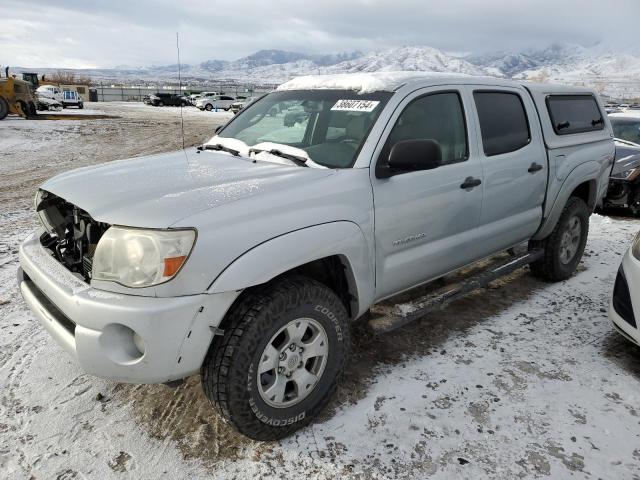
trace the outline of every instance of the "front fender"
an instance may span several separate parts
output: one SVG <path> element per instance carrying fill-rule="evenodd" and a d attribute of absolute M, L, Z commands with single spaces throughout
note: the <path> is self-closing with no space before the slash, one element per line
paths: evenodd
<path fill-rule="evenodd" d="M 370 250 L 364 234 L 357 224 L 347 221 L 339 221 L 312 226 L 291 232 L 271 239 L 249 250 L 235 260 L 221 272 L 208 289 L 209 294 L 240 290 L 253 286 L 265 283 L 281 274 L 312 261 L 335 255 L 340 257 L 347 270 L 347 278 L 357 299 L 356 318 L 364 313 L 372 303 L 375 289 L 374 280 L 374 256 Z"/>

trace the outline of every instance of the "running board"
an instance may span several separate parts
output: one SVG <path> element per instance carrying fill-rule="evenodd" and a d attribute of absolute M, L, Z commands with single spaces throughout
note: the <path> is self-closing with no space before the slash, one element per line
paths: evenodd
<path fill-rule="evenodd" d="M 442 309 L 452 302 L 461 298 L 478 289 L 485 287 L 491 282 L 509 274 L 520 268 L 540 259 L 544 254 L 544 249 L 536 249 L 518 255 L 512 256 L 506 260 L 491 263 L 479 272 L 471 275 L 451 285 L 446 286 L 405 303 L 395 303 L 388 308 L 383 305 L 379 307 L 372 307 L 372 318 L 368 323 L 371 330 L 376 334 L 387 333 L 402 327 L 407 324 L 423 317 L 428 313 Z"/>

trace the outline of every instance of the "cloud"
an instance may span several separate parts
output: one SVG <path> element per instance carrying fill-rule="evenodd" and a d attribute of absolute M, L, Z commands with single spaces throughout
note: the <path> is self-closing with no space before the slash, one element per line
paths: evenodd
<path fill-rule="evenodd" d="M 640 2 L 636 0 L 610 0 L 606 2 L 591 0 L 519 0 L 453 0 L 445 1 L 413 0 L 360 0 L 348 2 L 336 0 L 309 2 L 289 0 L 271 0 L 267 2 L 221 0 L 214 2 L 199 0 L 178 2 L 165 0 L 113 1 L 91 1 L 59 0 L 54 3 L 43 0 L 4 0 L 3 15 L 0 19 L 0 61 L 11 66 L 104 67 L 119 65 L 146 65 L 176 63 L 175 32 L 180 31 L 182 60 L 189 64 L 211 59 L 235 59 L 261 49 L 275 48 L 312 53 L 330 53 L 357 49 L 365 51 L 404 45 L 427 45 L 449 51 L 482 53 L 489 50 L 545 46 L 555 41 L 589 45 L 601 42 L 622 49 L 637 48 L 637 20 L 640 16 Z"/>

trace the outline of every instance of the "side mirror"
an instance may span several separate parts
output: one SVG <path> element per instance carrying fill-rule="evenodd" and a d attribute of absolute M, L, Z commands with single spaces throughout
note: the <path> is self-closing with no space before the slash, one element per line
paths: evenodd
<path fill-rule="evenodd" d="M 428 139 L 413 139 L 398 142 L 393 146 L 389 155 L 388 163 L 389 169 L 389 176 L 393 175 L 394 171 L 403 172 L 426 170 L 437 168 L 442 164 L 442 154 L 440 146 L 436 141 Z"/>

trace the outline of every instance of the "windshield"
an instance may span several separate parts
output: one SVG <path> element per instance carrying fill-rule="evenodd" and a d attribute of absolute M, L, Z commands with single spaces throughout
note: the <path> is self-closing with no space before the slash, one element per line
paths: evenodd
<path fill-rule="evenodd" d="M 610 117 L 611 122 L 615 137 L 624 140 L 638 144 L 640 144 L 640 118 L 622 118 Z"/>
<path fill-rule="evenodd" d="M 217 137 L 237 139 L 250 146 L 266 142 L 284 145 L 304 150 L 315 163 L 331 168 L 351 168 L 369 132 L 392 93 L 382 92 L 360 95 L 352 91 L 338 90 L 305 90 L 299 91 L 273 92 L 253 102 L 219 132 Z"/>

